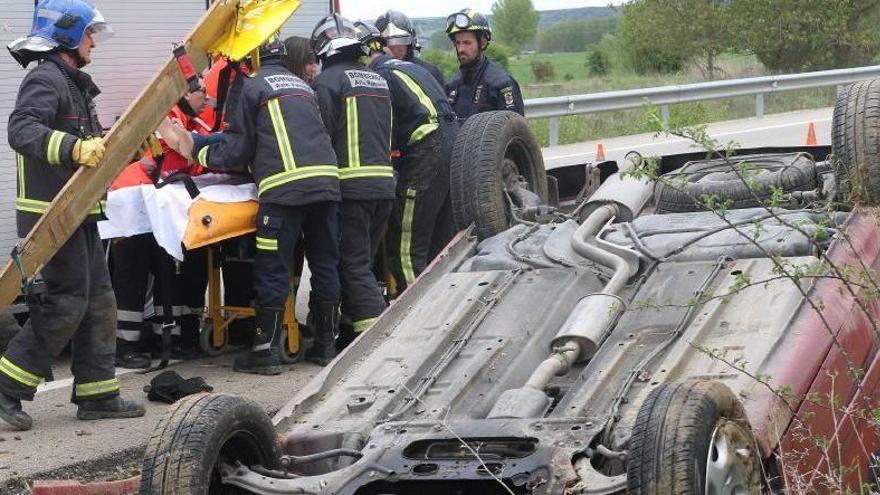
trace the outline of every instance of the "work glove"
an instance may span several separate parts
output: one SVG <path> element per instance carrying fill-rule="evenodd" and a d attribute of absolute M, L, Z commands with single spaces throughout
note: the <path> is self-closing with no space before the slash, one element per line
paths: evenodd
<path fill-rule="evenodd" d="M 82 166 L 93 168 L 99 164 L 105 153 L 105 147 L 102 138 L 98 137 L 93 137 L 86 139 L 80 139 L 75 142 L 72 152 L 72 158 L 74 162 Z"/>

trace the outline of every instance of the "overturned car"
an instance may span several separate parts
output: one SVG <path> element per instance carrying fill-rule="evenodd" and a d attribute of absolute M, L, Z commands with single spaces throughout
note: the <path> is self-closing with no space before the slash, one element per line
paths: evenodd
<path fill-rule="evenodd" d="M 875 454 L 880 448 L 873 395 L 880 379 L 877 287 L 873 277 L 880 261 L 877 210 L 851 203 L 850 197 L 874 203 L 880 194 L 880 137 L 867 125 L 880 117 L 880 109 L 861 105 L 880 95 L 876 83 L 858 83 L 839 96 L 832 148 L 742 150 L 661 157 L 653 162 L 631 153 L 625 163 L 604 162 L 545 173 L 538 148 L 523 118 L 505 111 L 479 114 L 467 121 L 456 144 L 451 176 L 456 220 L 465 227 L 427 271 L 359 338 L 270 421 L 261 408 L 239 397 L 209 393 L 187 399 L 161 421 L 148 445 L 141 493 L 378 494 L 535 494 L 837 492 L 875 484 Z"/>

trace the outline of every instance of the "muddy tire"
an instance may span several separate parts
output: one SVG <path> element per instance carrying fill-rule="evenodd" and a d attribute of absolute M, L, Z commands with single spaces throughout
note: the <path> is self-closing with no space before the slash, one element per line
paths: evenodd
<path fill-rule="evenodd" d="M 652 391 L 640 408 L 630 442 L 630 453 L 627 469 L 627 492 L 633 494 L 656 495 L 707 493 L 760 493 L 761 485 L 760 460 L 756 454 L 756 444 L 741 404 L 726 386 L 717 382 L 703 381 L 664 384 Z"/>
<path fill-rule="evenodd" d="M 838 202 L 862 201 L 874 205 L 880 204 L 880 125 L 880 79 L 857 82 L 846 87 L 838 93 L 833 115 L 832 132 L 832 150 L 834 157 L 835 179 Z"/>
<path fill-rule="evenodd" d="M 815 164 L 808 155 L 802 153 L 797 155 L 755 155 L 736 158 L 690 162 L 680 169 L 666 174 L 657 183 L 655 190 L 657 213 L 676 213 L 708 210 L 705 204 L 708 198 L 714 198 L 721 202 L 730 204 L 728 209 L 737 209 L 757 207 L 767 204 L 773 197 L 773 188 L 780 188 L 784 193 L 815 190 L 818 186 L 818 176 Z M 731 167 L 740 163 L 748 164 L 737 173 Z"/>
<path fill-rule="evenodd" d="M 269 417 L 257 404 L 236 396 L 220 394 L 198 394 L 182 400 L 161 419 L 148 443 L 142 468 L 141 495 L 204 495 L 218 493 L 245 493 L 233 487 L 222 485 L 218 469 L 219 463 L 239 461 L 249 466 L 258 464 L 271 469 L 277 468 L 279 453 L 276 435 Z"/>
<path fill-rule="evenodd" d="M 450 166 L 450 192 L 456 226 L 460 229 L 474 223 L 478 238 L 484 239 L 500 233 L 510 227 L 512 218 L 505 188 L 520 175 L 527 185 L 527 189 L 538 195 L 544 204 L 548 199 L 547 179 L 540 148 L 525 119 L 517 113 L 508 111 L 494 111 L 476 114 L 466 121 L 457 135 Z"/>

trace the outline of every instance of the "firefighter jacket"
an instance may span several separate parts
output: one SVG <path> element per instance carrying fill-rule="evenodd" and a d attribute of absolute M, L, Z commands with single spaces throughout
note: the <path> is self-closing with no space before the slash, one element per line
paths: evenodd
<path fill-rule="evenodd" d="M 323 124 L 314 92 L 307 84 L 284 68 L 276 58 L 266 59 L 260 72 L 252 77 L 237 77 L 228 97 L 226 129 L 215 142 L 195 147 L 193 153 L 200 164 L 210 169 L 225 170 L 240 170 L 249 165 L 256 184 L 260 201 L 292 206 L 296 206 L 325 201 L 340 201 L 337 161 L 329 136 Z"/>
<path fill-rule="evenodd" d="M 335 60 L 338 56 L 329 59 L 313 83 L 324 123 L 331 137 L 339 166 L 340 186 L 343 199 L 368 200 L 395 199 L 395 180 L 391 160 L 392 104 L 388 83 L 383 77 L 353 60 Z"/>
<path fill-rule="evenodd" d="M 398 60 L 386 55 L 379 55 L 371 61 L 370 67 L 385 78 L 388 82 L 391 93 L 394 118 L 394 138 L 393 147 L 402 154 L 406 153 L 407 147 L 419 142 L 442 126 L 454 125 L 455 116 L 441 87 L 429 72 L 417 65 L 407 62 Z"/>
<path fill-rule="evenodd" d="M 50 203 L 78 168 L 71 155 L 76 140 L 102 135 L 102 128 L 98 120 L 93 99 L 100 92 L 88 74 L 69 66 L 56 55 L 51 55 L 27 74 L 21 84 L 14 109 L 9 118 L 8 127 L 8 140 L 11 147 L 17 154 L 17 184 L 16 215 L 19 238 L 26 236 L 42 214 L 46 212 Z M 86 221 L 95 221 L 101 209 L 97 206 L 90 213 Z"/>
<path fill-rule="evenodd" d="M 517 82 L 501 67 L 483 55 L 470 66 L 463 67 L 446 86 L 446 90 L 450 103 L 453 107 L 459 119 L 463 121 L 474 114 L 494 110 L 512 110 L 524 116 L 524 105 L 521 91 Z"/>

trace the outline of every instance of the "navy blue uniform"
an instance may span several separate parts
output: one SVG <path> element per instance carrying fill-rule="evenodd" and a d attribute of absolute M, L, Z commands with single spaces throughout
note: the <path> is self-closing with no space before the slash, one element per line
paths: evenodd
<path fill-rule="evenodd" d="M 314 82 L 323 120 L 331 137 L 339 163 L 342 198 L 341 250 L 342 311 L 351 321 L 356 332 L 365 331 L 386 307 L 385 300 L 373 273 L 372 264 L 388 222 L 395 198 L 395 180 L 391 159 L 392 123 L 392 103 L 388 83 L 383 77 L 354 60 L 340 54 L 325 60 L 323 69 Z"/>
<path fill-rule="evenodd" d="M 477 113 L 496 110 L 509 110 L 524 115 L 524 105 L 521 90 L 515 79 L 501 67 L 483 55 L 474 64 L 463 68 L 446 86 L 446 90 L 449 101 L 453 107 L 458 118 L 462 121 Z"/>
<path fill-rule="evenodd" d="M 391 216 L 387 241 L 392 272 L 400 289 L 406 288 L 424 269 L 430 260 L 444 247 L 454 234 L 454 229 L 449 192 L 449 168 L 451 152 L 458 129 L 458 124 L 442 88 L 430 73 L 419 65 L 397 60 L 381 54 L 369 66 L 388 80 L 394 112 L 394 146 L 400 153 L 394 164 L 399 176 L 397 191 L 398 198 Z"/>
<path fill-rule="evenodd" d="M 230 91 L 227 107 L 228 127 L 220 140 L 192 150 L 201 165 L 214 169 L 241 169 L 248 166 L 257 185 L 260 206 L 257 218 L 257 249 L 254 268 L 257 309 L 264 308 L 281 311 L 291 288 L 288 273 L 292 271 L 293 252 L 300 233 L 304 233 L 306 254 L 312 273 L 312 302 L 338 303 L 340 296 L 339 265 L 339 202 L 341 198 L 337 162 L 331 141 L 322 121 L 314 91 L 300 79 L 291 73 L 276 58 L 269 58 L 255 77 L 238 77 Z"/>
<path fill-rule="evenodd" d="M 30 319 L 10 343 L 0 362 L 0 392 L 21 399 L 32 400 L 38 384 L 51 373 L 51 361 L 71 342 L 74 378 L 73 401 L 105 399 L 118 395 L 120 386 L 114 375 L 115 355 L 116 303 L 102 246 L 94 219 L 91 215 L 40 271 L 47 290 L 40 301 L 29 301 Z M 8 135 L 10 145 L 18 154 L 18 190 L 16 205 L 19 235 L 24 237 L 48 207 L 51 201 L 77 169 L 71 153 L 77 139 L 99 136 L 102 128 L 96 116 L 93 98 L 100 92 L 87 74 L 67 65 L 56 55 L 51 55 L 26 76 L 20 88 L 15 108 L 9 118 Z"/>

